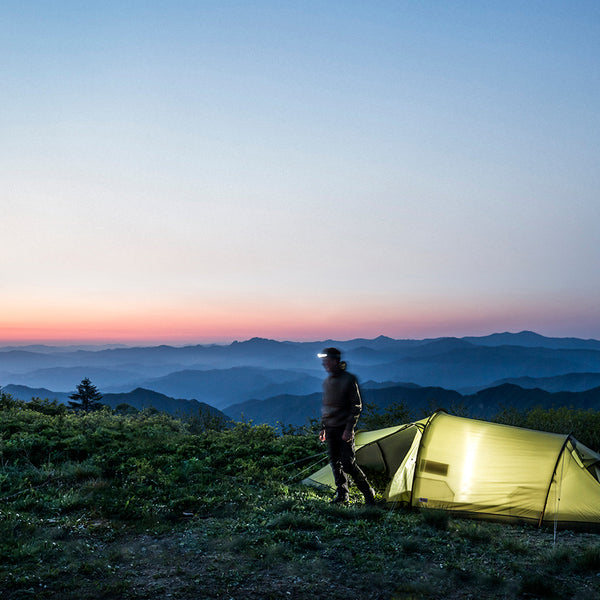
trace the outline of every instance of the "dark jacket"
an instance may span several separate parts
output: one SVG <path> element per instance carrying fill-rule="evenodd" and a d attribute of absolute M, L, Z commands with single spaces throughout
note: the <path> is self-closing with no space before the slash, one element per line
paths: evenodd
<path fill-rule="evenodd" d="M 322 428 L 343 428 L 350 432 L 354 429 L 362 409 L 362 402 L 356 376 L 341 369 L 340 371 L 329 375 L 323 382 L 322 417 Z"/>

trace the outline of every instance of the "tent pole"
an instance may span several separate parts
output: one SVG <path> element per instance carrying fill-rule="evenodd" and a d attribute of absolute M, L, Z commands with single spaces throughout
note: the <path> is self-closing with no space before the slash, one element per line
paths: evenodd
<path fill-rule="evenodd" d="M 572 433 L 569 433 L 566 437 L 564 442 L 559 453 L 553 470 L 550 479 L 544 502 L 538 523 L 538 528 L 540 528 L 543 522 L 552 483 L 558 467 L 558 465 L 562 457 L 568 443 L 572 437 Z"/>
<path fill-rule="evenodd" d="M 417 452 L 416 461 L 412 484 L 410 494 L 409 503 L 409 507 L 412 508 L 413 506 L 413 500 L 415 484 L 415 479 L 417 475 L 419 464 L 419 460 L 425 434 L 430 424 L 435 417 L 441 412 L 446 413 L 445 409 L 437 409 L 428 419 L 423 428 L 419 445 Z"/>

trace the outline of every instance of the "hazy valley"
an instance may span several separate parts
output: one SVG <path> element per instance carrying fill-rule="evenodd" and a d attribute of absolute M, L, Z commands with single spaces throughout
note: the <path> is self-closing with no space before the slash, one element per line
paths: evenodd
<path fill-rule="evenodd" d="M 365 405 L 374 405 L 382 409 L 391 404 L 402 402 L 418 417 L 435 407 L 463 406 L 472 416 L 489 417 L 503 407 L 561 406 L 600 408 L 600 341 L 571 338 L 547 338 L 531 332 L 495 334 L 483 337 L 397 340 L 381 336 L 372 340 L 301 342 L 281 342 L 256 338 L 226 345 L 78 348 L 35 346 L 16 348 L 0 348 L 0 386 L 16 398 L 29 401 L 32 397 L 55 399 L 64 403 L 83 377 L 89 377 L 104 396 L 104 402 L 113 407 L 124 403 L 139 409 L 150 406 L 175 414 L 194 411 L 203 406 L 209 406 L 236 420 L 242 418 L 258 422 L 301 425 L 318 416 L 319 394 L 324 373 L 316 355 L 324 346 L 335 345 L 342 349 L 349 369 L 360 378 Z"/>

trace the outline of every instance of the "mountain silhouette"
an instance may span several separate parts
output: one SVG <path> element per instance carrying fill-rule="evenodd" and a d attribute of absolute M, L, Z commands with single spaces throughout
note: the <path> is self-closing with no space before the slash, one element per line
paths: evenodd
<path fill-rule="evenodd" d="M 210 415 L 223 417 L 223 421 L 228 420 L 222 412 L 210 405 L 194 400 L 178 399 L 172 398 L 154 391 L 141 388 L 138 388 L 128 393 L 123 393 L 119 394 L 111 393 L 103 395 L 102 403 L 114 409 L 121 405 L 125 404 L 140 410 L 151 408 L 178 416 L 183 417 L 205 413 Z"/>
<path fill-rule="evenodd" d="M 467 398 L 477 392 L 507 383 L 530 389 L 537 388 L 551 392 L 580 392 L 598 387 L 600 374 L 600 341 L 571 338 L 547 338 L 529 330 L 518 333 L 498 333 L 481 337 L 414 339 L 395 339 L 383 336 L 372 339 L 330 340 L 307 342 L 280 341 L 258 338 L 226 344 L 133 347 L 63 348 L 35 346 L 18 349 L 12 347 L 0 348 L 0 387 L 21 386 L 54 394 L 70 394 L 84 377 L 89 377 L 103 395 L 127 393 L 138 388 L 155 391 L 168 397 L 200 402 L 222 409 L 249 401 L 264 400 L 279 396 L 308 396 L 320 391 L 324 373 L 317 353 L 327 346 L 339 346 L 350 369 L 367 388 L 435 388 L 457 392 Z M 508 394 L 511 388 L 503 388 L 503 393 Z M 37 397 L 45 392 L 33 392 Z"/>
<path fill-rule="evenodd" d="M 363 406 L 373 408 L 379 413 L 392 404 L 404 404 L 409 411 L 412 419 L 420 419 L 441 408 L 451 412 L 455 410 L 464 410 L 473 418 L 491 419 L 503 409 L 514 408 L 521 411 L 536 407 L 546 408 L 567 407 L 584 410 L 591 409 L 600 410 L 600 387 L 580 392 L 559 392 L 553 393 L 538 389 L 527 389 L 511 384 L 502 385 L 484 389 L 474 394 L 463 395 L 455 391 L 437 387 L 408 388 L 400 386 L 372 389 L 362 388 Z M 301 426 L 307 425 L 311 419 L 319 419 L 321 394 L 317 393 L 304 396 L 283 395 L 261 400 L 251 400 L 225 408 L 224 412 L 234 420 L 245 419 L 257 424 L 264 423 L 275 426 L 279 424 Z"/>

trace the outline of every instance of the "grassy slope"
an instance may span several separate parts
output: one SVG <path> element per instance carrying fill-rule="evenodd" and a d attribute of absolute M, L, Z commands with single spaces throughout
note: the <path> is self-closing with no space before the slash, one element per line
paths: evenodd
<path fill-rule="evenodd" d="M 164 415 L 117 416 L 110 413 L 46 415 L 6 403 L 0 415 L 0 589 L 2 600 L 28 598 L 79 599 L 206 598 L 371 598 L 375 599 L 552 598 L 588 600 L 600 596 L 600 535 L 560 531 L 554 544 L 553 532 L 520 526 L 451 519 L 446 514 L 364 507 L 356 494 L 350 507 L 331 507 L 326 494 L 297 484 L 303 469 L 316 461 L 323 450 L 313 435 L 276 435 L 271 427 L 238 424 L 233 430 L 193 432 L 189 426 Z"/>

